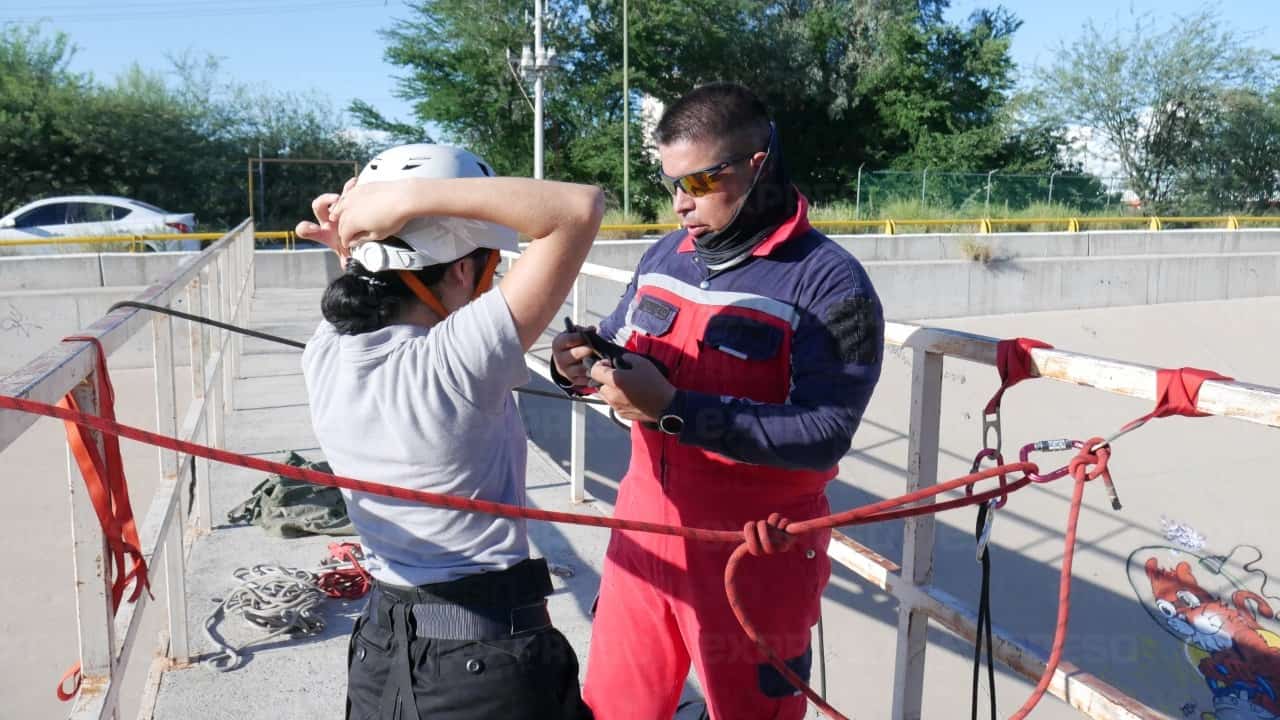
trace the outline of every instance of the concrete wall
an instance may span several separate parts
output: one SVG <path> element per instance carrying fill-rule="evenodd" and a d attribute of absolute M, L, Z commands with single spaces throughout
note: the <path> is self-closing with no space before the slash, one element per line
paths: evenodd
<path fill-rule="evenodd" d="M 1019 234 L 959 236 L 853 236 L 839 239 L 863 261 L 884 302 L 889 318 L 904 320 L 1007 314 L 1051 310 L 1125 306 L 1280 295 L 1280 230 L 1190 231 Z M 0 374 L 19 367 L 62 338 L 92 324 L 112 302 L 130 298 L 190 258 L 191 254 L 148 253 L 0 258 Z M 257 288 L 320 288 L 341 272 L 335 256 L 327 250 L 261 251 L 255 255 Z M 652 241 L 603 242 L 592 250 L 590 261 L 615 268 L 633 268 Z M 591 278 L 583 281 L 588 323 L 596 321 L 615 307 L 624 288 L 618 283 Z M 150 363 L 150 334 L 144 332 L 112 358 L 114 367 L 139 367 Z M 994 260 L 988 264 L 955 257 L 965 239 L 991 244 Z M 185 323 L 179 322 L 180 352 L 186 348 Z"/>
<path fill-rule="evenodd" d="M 9 257 L 0 258 L 0 375 L 16 370 L 66 337 L 86 328 L 102 316 L 113 303 L 134 298 L 148 286 L 166 277 L 180 265 L 197 257 L 197 252 L 180 253 L 96 253 Z M 111 368 L 150 367 L 153 349 L 150 332 L 142 330 L 128 343 L 111 355 Z M 189 347 L 186 322 L 175 321 L 175 354 L 183 362 Z"/>
<path fill-rule="evenodd" d="M 290 251 L 259 251 L 255 253 L 255 265 L 256 287 L 263 288 L 309 288 L 326 286 L 331 279 L 341 274 L 342 270 L 334 253 L 326 249 L 309 249 Z"/>
<path fill-rule="evenodd" d="M 57 290 L 124 286 L 133 287 L 145 287 L 163 278 L 184 262 L 194 257 L 197 253 L 87 253 L 38 256 L 0 257 L 0 292 L 27 290 Z"/>
<path fill-rule="evenodd" d="M 1129 306 L 1280 295 L 1280 252 L 1243 254 L 1130 256 L 1059 258 L 1024 258 L 983 263 L 966 260 L 864 262 L 891 319 L 904 321 L 948 317 L 964 317 L 1085 308 Z M 589 321 L 594 322 L 615 307 L 623 288 L 619 283 L 590 278 L 583 286 Z"/>
<path fill-rule="evenodd" d="M 28 290 L 50 290 L 66 288 L 102 287 L 101 263 L 97 254 L 68 254 L 55 256 L 28 256 L 0 258 L 0 292 Z"/>
<path fill-rule="evenodd" d="M 53 256 L 0 258 L 0 376 L 16 370 L 66 337 L 86 328 L 107 312 L 112 303 L 133 298 L 197 254 L 193 253 L 125 253 L 117 254 L 66 254 Z M 334 255 L 326 250 L 301 250 L 293 252 L 261 251 L 255 254 L 255 271 L 258 287 L 301 288 L 322 286 L 341 271 Z M 150 333 L 144 329 L 111 356 L 110 367 L 124 369 L 151 366 L 153 347 Z M 189 349 L 186 321 L 175 321 L 175 354 L 184 363 Z"/>
<path fill-rule="evenodd" d="M 14 371 L 60 342 L 62 338 L 86 328 L 104 315 L 113 303 L 134 298 L 143 290 L 144 286 L 121 286 L 123 287 L 78 289 L 72 292 L 65 290 L 45 290 L 18 292 L 0 292 L 0 376 Z M 152 362 L 152 334 L 143 328 L 125 346 L 110 354 L 110 367 L 114 369 L 149 367 Z M 175 319 L 173 326 L 175 333 L 175 356 L 184 365 L 189 352 L 187 322 Z"/>
<path fill-rule="evenodd" d="M 992 315 L 1057 310 L 1203 301 L 1280 295 L 1280 253 L 1257 254 L 1132 256 L 1077 258 L 1034 258 L 994 262 L 946 261 L 906 263 L 866 262 L 866 267 L 882 297 L 888 314 L 897 320 Z"/>
<path fill-rule="evenodd" d="M 1236 231 L 1218 230 L 1117 231 L 1033 233 L 877 235 L 838 235 L 833 238 L 862 261 L 913 261 L 968 260 L 972 249 L 985 248 L 997 259 L 1139 255 L 1247 253 L 1280 252 L 1280 229 L 1246 229 Z M 589 261 L 616 267 L 634 267 L 653 239 L 601 242 L 592 249 Z"/>

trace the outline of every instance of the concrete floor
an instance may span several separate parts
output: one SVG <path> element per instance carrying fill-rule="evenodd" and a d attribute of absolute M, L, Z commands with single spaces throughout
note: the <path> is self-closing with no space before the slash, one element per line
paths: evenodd
<path fill-rule="evenodd" d="M 1273 596 L 1278 582 L 1262 588 L 1262 575 L 1280 571 L 1274 521 L 1280 444 L 1268 429 L 1226 419 L 1162 419 L 1117 443 L 1112 465 L 1125 510 L 1111 511 L 1100 488 L 1090 487 L 1081 523 L 1068 658 L 1171 716 L 1201 717 L 1213 704 L 1183 645 L 1151 617 L 1140 600 L 1152 595 L 1140 564 L 1152 555 L 1169 568 L 1179 560 L 1225 554 L 1239 585 Z M 31 561 L 18 563 L 19 582 L 0 590 L 4 633 L 16 643 L 0 662 L 0 718 L 50 717 L 65 712 L 52 699 L 52 685 L 75 652 L 65 500 L 65 464 L 57 424 L 45 423 L 0 457 L 4 468 L 29 467 L 33 489 L 0 538 L 26 543 Z M 1077 351 L 1156 365 L 1207 367 L 1258 384 L 1280 386 L 1280 298 L 936 321 L 932 324 L 997 336 L 1029 335 Z M 156 718 L 341 718 L 346 640 L 356 605 L 330 602 L 322 635 L 258 648 L 240 670 L 221 674 L 205 663 L 164 675 Z M 996 520 L 993 538 L 994 622 L 1024 642 L 1046 649 L 1055 611 L 1057 574 L 1069 487 L 1061 483 L 1020 492 Z M 837 708 L 860 719 L 888 717 L 896 620 L 895 601 L 841 570 L 833 578 L 824 602 L 829 694 Z M 230 450 L 277 458 L 291 448 L 317 460 L 295 353 L 247 339 L 226 440 Z M 837 482 L 829 488 L 833 507 L 841 509 L 900 493 L 906 449 L 910 356 L 889 351 L 882 381 Z M 1052 437 L 1106 434 L 1149 409 L 1146 403 L 1047 381 L 1031 381 L 1008 392 L 1004 405 L 1006 446 Z M 230 572 L 239 566 L 271 561 L 313 568 L 331 539 L 275 540 L 253 527 L 220 527 L 193 547 L 188 588 L 194 652 L 211 649 L 200 630 L 205 615 L 234 582 Z M 585 659 L 590 630 L 587 616 L 607 535 L 600 530 L 529 523 L 536 552 L 574 573 L 556 580 L 552 616 Z M 981 407 L 998 383 L 994 369 L 948 360 L 943 402 L 941 478 L 962 474 L 979 445 Z M 520 401 L 533 442 L 529 465 L 529 502 L 541 508 L 584 510 L 567 502 L 568 411 L 562 403 L 530 398 Z M 953 717 L 967 712 L 972 649 L 945 632 L 930 633 L 924 718 Z M 595 413 L 588 413 L 588 512 L 609 513 L 628 457 L 625 435 Z M 967 602 L 975 601 L 978 573 L 973 557 L 971 511 L 940 516 L 936 557 L 937 585 Z M 261 291 L 254 304 L 253 327 L 299 339 L 308 338 L 317 314 L 318 291 Z M 215 520 L 244 499 L 259 477 L 250 471 L 218 467 L 213 474 Z M 894 560 L 902 554 L 899 524 L 850 529 L 850 535 Z M 130 397 L 147 397 L 148 378 L 120 373 L 121 419 L 146 425 L 149 407 L 133 408 Z M 1002 716 L 1021 704 L 1032 684 L 1001 670 L 997 682 Z M 1176 521 L 1202 535 L 1207 544 L 1197 554 L 1168 540 L 1162 521 Z M 1079 717 L 1063 704 L 1047 698 L 1032 717 L 1047 719 Z M 154 452 L 125 443 L 126 457 L 154 468 Z M 135 509 L 144 508 L 148 493 L 145 480 L 134 480 Z M 231 623 L 222 624 L 233 640 L 250 637 Z M 1262 560 L 1245 568 L 1253 551 L 1255 546 Z M 1215 580 L 1196 570 L 1206 588 Z"/>

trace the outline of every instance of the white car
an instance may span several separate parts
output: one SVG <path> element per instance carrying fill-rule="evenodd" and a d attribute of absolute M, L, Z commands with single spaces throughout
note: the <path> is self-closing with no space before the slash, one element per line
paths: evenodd
<path fill-rule="evenodd" d="M 116 196 L 82 195 L 45 198 L 25 205 L 0 218 L 0 241 L 14 240 L 30 241 L 45 238 L 92 236 L 190 233 L 194 231 L 197 222 L 191 213 L 169 213 L 145 202 Z M 196 240 L 146 240 L 147 249 L 159 251 L 200 250 L 200 243 Z M 59 245 L 7 245 L 0 242 L 0 249 L 21 254 L 46 254 L 58 252 Z M 126 251 L 126 245 L 98 246 L 94 249 Z M 62 245 L 63 252 L 78 251 L 84 247 Z"/>

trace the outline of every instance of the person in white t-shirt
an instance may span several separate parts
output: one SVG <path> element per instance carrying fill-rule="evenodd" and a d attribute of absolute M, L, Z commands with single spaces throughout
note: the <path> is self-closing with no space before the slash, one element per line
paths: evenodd
<path fill-rule="evenodd" d="M 559 311 L 597 232 L 603 211 L 600 189 L 584 185 L 500 177 L 470 151 L 439 145 L 409 145 L 382 152 L 339 194 L 321 195 L 312 203 L 317 222 L 299 223 L 297 235 L 329 245 L 344 260 L 345 272 L 328 285 L 321 305 L 324 319 L 307 345 L 302 361 L 314 431 L 334 472 L 389 485 L 519 505 L 525 502 L 526 435 L 510 391 L 529 379 L 523 356 Z M 552 590 L 545 560 L 530 558 L 525 522 L 344 491 L 351 519 L 364 545 L 375 586 L 351 636 L 346 717 L 403 720 L 421 718 L 591 718 L 580 696 L 577 658 L 565 638 L 552 626 L 544 598 Z M 516 249 L 517 231 L 534 240 L 496 287 L 492 283 L 500 249 Z"/>

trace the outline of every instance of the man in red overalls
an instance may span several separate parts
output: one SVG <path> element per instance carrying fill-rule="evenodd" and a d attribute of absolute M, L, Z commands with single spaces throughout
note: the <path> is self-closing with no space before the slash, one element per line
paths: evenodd
<path fill-rule="evenodd" d="M 740 85 L 715 84 L 696 89 L 669 107 L 655 130 L 663 177 L 683 226 L 647 250 L 617 309 L 601 323 L 600 334 L 630 350 L 627 370 L 599 362 L 588 373 L 582 361 L 590 352 L 580 333 L 562 333 L 553 346 L 558 383 L 578 393 L 594 379 L 601 397 L 633 424 L 631 466 L 622 482 L 615 511 L 616 517 L 695 527 L 738 530 L 777 511 L 794 522 L 829 513 L 824 487 L 836 474 L 838 461 L 847 450 L 880 374 L 884 317 L 871 281 L 855 258 L 807 223 L 807 201 L 790 182 L 783 166 L 776 130 L 760 100 Z M 770 665 L 746 636 L 729 607 L 722 581 L 732 545 L 695 542 L 668 536 L 615 531 L 607 550 L 583 694 L 598 720 L 665 720 L 673 717 L 691 662 L 698 673 L 712 720 L 799 719 L 806 700 Z M 748 559 L 742 575 L 745 612 L 793 670 L 807 680 L 812 658 L 808 640 L 830 572 L 826 533 L 810 533 L 789 553 Z"/>

